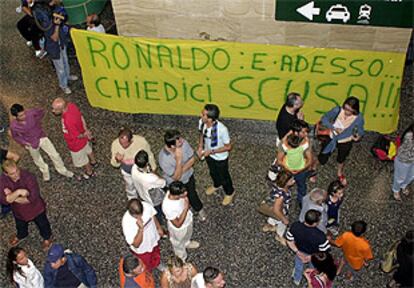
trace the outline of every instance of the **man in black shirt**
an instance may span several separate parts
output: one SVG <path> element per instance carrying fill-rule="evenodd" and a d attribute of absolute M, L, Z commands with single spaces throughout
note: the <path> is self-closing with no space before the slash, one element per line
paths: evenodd
<path fill-rule="evenodd" d="M 298 221 L 293 224 L 287 233 L 286 237 L 288 246 L 295 254 L 295 265 L 293 275 L 293 281 L 296 286 L 300 285 L 305 264 L 310 263 L 311 254 L 321 251 L 324 252 L 330 249 L 329 241 L 324 233 L 317 228 L 319 222 L 322 214 L 319 211 L 311 209 L 305 215 L 305 222 L 303 223 Z"/>
<path fill-rule="evenodd" d="M 276 124 L 276 128 L 278 136 L 278 140 L 280 140 L 291 130 L 291 126 L 293 122 L 297 119 L 303 120 L 304 118 L 303 112 L 299 110 L 303 107 L 303 101 L 298 93 L 293 92 L 288 94 L 285 104 L 282 107 L 277 118 Z"/>

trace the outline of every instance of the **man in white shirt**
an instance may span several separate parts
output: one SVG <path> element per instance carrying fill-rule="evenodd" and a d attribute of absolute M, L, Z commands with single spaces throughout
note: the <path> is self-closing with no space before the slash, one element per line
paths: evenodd
<path fill-rule="evenodd" d="M 214 267 L 208 267 L 202 272 L 204 273 L 199 273 L 192 279 L 192 283 L 191 288 L 223 288 L 227 285 L 224 279 L 224 274 L 218 269 Z"/>
<path fill-rule="evenodd" d="M 191 249 L 196 249 L 200 246 L 199 242 L 191 240 L 193 229 L 193 215 L 190 209 L 189 201 L 186 189 L 183 183 L 179 181 L 174 181 L 169 186 L 169 190 L 166 195 L 162 204 L 162 209 L 167 220 L 168 220 L 167 224 L 171 243 L 174 251 L 176 255 L 185 261 L 187 257 L 187 253 L 186 248 Z"/>
<path fill-rule="evenodd" d="M 220 112 L 218 106 L 213 104 L 207 104 L 202 111 L 201 118 L 199 122 L 199 129 L 200 133 L 198 149 L 197 153 L 200 159 L 205 158 L 210 171 L 210 175 L 213 181 L 213 185 L 206 190 L 206 195 L 213 195 L 222 185 L 225 195 L 222 204 L 224 206 L 230 205 L 232 202 L 235 194 L 231 177 L 229 171 L 228 159 L 232 146 L 227 127 L 218 120 Z"/>
<path fill-rule="evenodd" d="M 148 203 L 139 201 L 138 199 L 130 199 L 127 207 L 128 211 L 123 215 L 122 223 L 123 233 L 126 241 L 129 245 L 132 254 L 133 254 L 144 262 L 148 270 L 151 271 L 160 264 L 160 252 L 159 241 L 161 236 L 163 236 L 163 230 L 155 216 L 157 211 Z"/>
<path fill-rule="evenodd" d="M 142 200 L 150 204 L 154 207 L 157 212 L 157 218 L 162 224 L 162 210 L 161 206 L 163 198 L 152 199 L 149 192 L 152 189 L 163 189 L 166 185 L 166 180 L 161 177 L 152 171 L 151 165 L 149 165 L 149 157 L 148 153 L 144 150 L 140 150 L 135 157 L 135 164 L 132 168 L 131 174 L 133 183 L 141 199 Z"/>

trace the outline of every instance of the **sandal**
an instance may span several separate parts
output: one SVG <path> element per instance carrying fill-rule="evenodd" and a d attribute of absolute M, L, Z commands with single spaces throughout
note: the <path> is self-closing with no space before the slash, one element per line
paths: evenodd
<path fill-rule="evenodd" d="M 311 170 L 310 169 L 309 174 L 308 176 L 311 183 L 316 183 L 317 181 L 317 171 L 315 170 Z"/>
<path fill-rule="evenodd" d="M 13 236 L 13 238 L 9 240 L 9 242 L 10 246 L 14 247 L 18 245 L 24 238 L 22 239 L 17 238 L 17 236 Z"/>
<path fill-rule="evenodd" d="M 276 230 L 277 227 L 274 225 L 273 225 L 266 223 L 262 228 L 262 232 L 266 233 L 269 232 L 276 232 L 277 228 Z"/>
<path fill-rule="evenodd" d="M 80 175 L 76 175 L 75 178 L 76 176 L 76 180 L 80 181 L 84 180 L 88 180 L 93 177 L 97 176 L 96 172 L 93 172 L 93 173 L 89 175 L 90 174 L 84 173 Z"/>
<path fill-rule="evenodd" d="M 287 246 L 287 243 L 285 238 L 278 235 L 276 235 L 275 238 L 275 240 L 279 242 L 281 245 L 286 246 Z"/>
<path fill-rule="evenodd" d="M 352 273 L 353 272 L 346 272 L 345 275 L 345 279 L 349 281 L 353 281 L 354 277 Z"/>
<path fill-rule="evenodd" d="M 46 251 L 50 250 L 49 249 L 52 244 L 52 240 L 50 239 L 46 240 L 45 239 L 42 243 L 42 250 L 46 252 Z"/>
<path fill-rule="evenodd" d="M 396 192 L 393 193 L 393 198 L 397 201 L 402 201 L 401 197 L 399 192 L 394 193 Z"/>
<path fill-rule="evenodd" d="M 347 180 L 345 176 L 346 175 L 340 175 L 339 177 L 338 175 L 338 180 L 340 181 L 343 186 L 347 186 L 348 182 L 347 184 Z"/>
<path fill-rule="evenodd" d="M 407 196 L 410 194 L 410 191 L 408 187 L 402 189 L 402 193 Z"/>

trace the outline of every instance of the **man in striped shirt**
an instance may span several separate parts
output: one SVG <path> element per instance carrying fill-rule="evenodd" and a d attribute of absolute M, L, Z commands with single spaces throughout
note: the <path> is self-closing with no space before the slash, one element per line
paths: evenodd
<path fill-rule="evenodd" d="M 305 265 L 311 261 L 311 254 L 321 251 L 323 252 L 330 249 L 329 241 L 324 233 L 317 228 L 319 222 L 321 218 L 321 214 L 319 211 L 311 209 L 305 215 L 304 223 L 298 221 L 293 224 L 287 233 L 286 237 L 288 246 L 295 254 L 295 265 L 293 273 L 293 280 L 295 285 L 299 287 Z"/>

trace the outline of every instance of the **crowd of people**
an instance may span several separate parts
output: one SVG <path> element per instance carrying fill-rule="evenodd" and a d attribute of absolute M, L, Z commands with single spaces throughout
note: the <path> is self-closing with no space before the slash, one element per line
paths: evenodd
<path fill-rule="evenodd" d="M 159 281 L 161 287 L 222 288 L 226 285 L 224 272 L 215 267 L 206 267 L 200 272 L 195 264 L 186 262 L 189 250 L 199 248 L 201 243 L 192 239 L 194 215 L 202 222 L 208 220 L 208 212 L 199 197 L 194 168 L 195 161 L 205 161 L 213 183 L 204 193 L 209 196 L 224 192 L 222 207 L 233 205 L 236 193 L 229 169 L 229 158 L 233 147 L 228 129 L 220 119 L 220 108 L 214 104 L 206 104 L 202 109 L 198 126 L 199 138 L 195 148 L 175 129 L 165 131 L 162 148 L 156 157 L 146 139 L 123 126 L 112 143 L 110 164 L 119 169 L 125 184 L 127 207 L 120 223 L 129 253 L 119 260 L 120 287 L 155 287 L 154 268 L 162 272 Z M 314 131 L 316 137 L 311 137 L 312 131 L 301 109 L 304 103 L 299 94 L 290 92 L 276 119 L 276 158 L 273 163 L 277 168 L 273 178 L 269 180 L 271 190 L 265 204 L 269 207 L 267 222 L 263 227 L 263 232 L 276 232 L 275 240 L 294 252 L 293 283 L 298 286 L 305 283 L 308 287 L 333 287 L 336 276 L 343 274 L 351 282 L 374 257 L 370 242 L 364 237 L 368 224 L 362 219 L 355 219 L 349 231 L 341 227 L 340 210 L 346 188 L 350 184 L 345 175 L 345 165 L 354 143 L 360 141 L 364 133 L 364 120 L 357 97 L 348 97 L 341 106 L 334 107 L 322 116 Z M 65 248 L 62 244 L 53 243 L 51 226 L 47 216 L 46 203 L 41 195 L 37 178 L 18 164 L 20 155 L 3 148 L 0 152 L 2 172 L 0 179 L 0 198 L 2 218 L 12 213 L 16 226 L 16 234 L 11 238 L 6 267 L 10 282 L 21 287 L 96 287 L 98 282 L 94 268 L 80 255 Z M 42 119 L 46 111 L 39 108 L 26 109 L 18 102 L 10 107 L 10 137 L 27 150 L 41 173 L 44 182 L 50 181 L 49 167 L 42 158 L 40 150 L 48 154 L 58 174 L 79 181 L 88 181 L 97 176 L 95 169 L 99 166 L 93 150 L 94 137 L 77 105 L 59 97 L 52 102 L 51 111 L 61 118 L 63 137 L 71 156 L 73 166 L 77 171 L 69 171 L 42 127 Z M 25 14 L 17 26 L 22 35 L 35 49 L 35 56 L 41 58 L 48 54 L 54 65 L 62 91 L 67 94 L 72 93 L 67 82 L 77 80 L 76 75 L 71 75 L 66 51 L 69 37 L 66 21 L 67 15 L 57 0 L 22 0 L 22 10 Z M 414 122 L 402 134 L 398 155 L 394 162 L 393 198 L 398 201 L 409 193 L 409 185 L 414 181 Z M 408 231 L 398 249 L 400 265 L 389 285 L 413 285 L 412 278 L 407 276 L 413 268 L 413 231 Z M 42 246 L 47 253 L 43 274 L 38 270 L 19 243 L 28 236 L 28 226 L 31 221 L 35 223 L 43 240 Z M 327 189 L 315 188 L 308 192 L 307 181 L 317 182 L 319 166 L 327 164 L 333 151 L 337 151 L 337 178 L 328 183 Z M 160 244 L 161 239 L 169 239 L 175 254 L 162 262 Z M 105 32 L 97 16 L 92 14 L 88 19 L 88 31 Z M 289 213 L 294 194 L 301 211 L 296 222 Z M 342 251 L 342 257 L 335 259 L 331 251 L 336 247 Z"/>
<path fill-rule="evenodd" d="M 164 145 L 157 158 L 162 173 L 157 172 L 157 162 L 149 144 L 143 136 L 135 135 L 128 127 L 122 127 L 111 147 L 111 165 L 120 169 L 125 185 L 127 203 L 127 210 L 122 219 L 122 230 L 130 252 L 120 260 L 119 272 L 121 287 L 155 287 L 152 271 L 156 268 L 162 272 L 161 287 L 225 287 L 224 273 L 214 267 L 207 267 L 200 274 L 194 266 L 184 262 L 187 258 L 187 249 L 197 249 L 201 243 L 191 240 L 193 231 L 193 210 L 201 222 L 207 220 L 207 214 L 197 193 L 193 166 L 197 157 L 204 158 L 208 164 L 213 185 L 206 190 L 210 196 L 223 187 L 225 194 L 222 205 L 231 205 L 235 193 L 228 165 L 229 152 L 232 148 L 230 137 L 226 127 L 219 119 L 219 107 L 213 104 L 207 104 L 203 109 L 199 129 L 200 136 L 197 153 L 177 130 L 166 130 L 164 137 Z M 16 153 L 2 149 L 2 174 L 0 178 L 0 197 L 3 218 L 12 210 L 17 232 L 10 242 L 11 248 L 8 255 L 7 267 L 11 282 L 23 287 L 95 287 L 97 282 L 95 271 L 83 257 L 66 249 L 60 244 L 52 242 L 52 230 L 47 215 L 45 202 L 41 195 L 37 179 L 34 175 L 17 164 L 19 157 Z M 59 97 L 52 102 L 51 109 L 53 113 L 61 118 L 63 137 L 71 156 L 73 166 L 77 171 L 69 171 L 64 165 L 60 155 L 42 128 L 42 119 L 46 110 L 38 108 L 25 109 L 21 104 L 13 104 L 10 109 L 11 122 L 9 132 L 10 137 L 27 150 L 42 174 L 44 183 L 50 181 L 49 167 L 42 158 L 40 150 L 44 151 L 50 158 L 58 173 L 69 178 L 74 178 L 78 181 L 87 181 L 97 176 L 95 170 L 98 165 L 93 150 L 93 137 L 82 114 L 76 104 Z M 26 251 L 18 246 L 28 235 L 28 226 L 31 221 L 35 223 L 43 239 L 42 246 L 47 253 L 46 264 L 42 275 L 28 258 Z M 172 244 L 174 255 L 168 262 L 168 268 L 161 260 L 159 240 L 167 237 Z"/>
<path fill-rule="evenodd" d="M 70 73 L 70 67 L 68 59 L 68 46 L 70 42 L 70 36 L 69 32 L 70 28 L 67 24 L 68 19 L 68 15 L 60 0 L 21 0 L 21 5 L 15 10 L 19 13 L 23 12 L 24 16 L 17 22 L 17 27 L 21 35 L 26 41 L 26 45 L 35 49 L 35 56 L 41 60 L 47 55 L 52 62 L 58 78 L 59 86 L 66 95 L 73 93 L 69 86 L 69 82 L 78 80 L 78 76 L 74 75 Z M 86 30 L 101 33 L 105 33 L 105 29 L 101 23 L 99 16 L 95 14 L 87 15 L 86 22 Z"/>
<path fill-rule="evenodd" d="M 144 137 L 134 134 L 128 127 L 122 127 L 112 143 L 110 164 L 120 170 L 125 183 L 127 210 L 122 219 L 122 230 L 130 252 L 120 260 L 119 273 L 122 287 L 134 287 L 132 283 L 145 283 L 143 287 L 153 287 L 155 282 L 152 273 L 155 268 L 162 272 L 160 282 L 162 287 L 209 287 L 207 283 L 218 283 L 215 287 L 225 287 L 224 274 L 212 266 L 199 273 L 195 265 L 186 262 L 188 249 L 196 249 L 202 244 L 192 239 L 193 229 L 193 213 L 203 222 L 209 217 L 197 192 L 193 166 L 197 159 L 206 161 L 212 180 L 213 185 L 205 190 L 206 195 L 214 195 L 220 188 L 224 193 L 223 206 L 232 205 L 235 193 L 229 169 L 229 157 L 232 146 L 227 127 L 219 120 L 220 111 L 218 105 L 206 104 L 202 110 L 198 128 L 200 137 L 195 151 L 177 130 L 165 130 L 164 145 L 158 155 L 158 166 L 150 145 Z M 363 133 L 363 121 L 359 116 L 359 101 L 353 97 L 346 99 L 342 107 L 335 108 L 322 117 L 321 123 L 330 130 L 331 135 L 323 135 L 319 157 L 313 157 L 315 144 L 309 135 L 309 126 L 297 116 L 303 102 L 298 94 L 290 93 L 275 123 L 282 138 L 277 139 L 277 156 L 274 163 L 279 166 L 276 177 L 270 180 L 272 189 L 268 198 L 271 212 L 263 231 L 276 233 L 275 240 L 295 252 L 293 283 L 300 286 L 303 276 L 310 287 L 332 287 L 335 277 L 344 271 L 345 277 L 351 281 L 373 258 L 370 242 L 363 236 L 367 229 L 367 224 L 362 220 L 354 221 L 351 230 L 338 235 L 340 228 L 340 210 L 345 190 L 348 184 L 344 175 L 344 165 L 354 141 L 358 141 Z M 11 281 L 25 287 L 84 287 L 94 287 L 97 283 L 95 272 L 82 256 L 66 251 L 61 244 L 52 244 L 52 233 L 46 210 L 46 204 L 41 196 L 36 176 L 18 165 L 19 156 L 11 151 L 1 150 L 3 173 L 0 177 L 0 198 L 3 216 L 12 209 L 17 232 L 10 242 L 11 247 L 8 257 L 8 266 Z M 49 166 L 42 160 L 41 149 L 51 158 L 57 172 L 68 178 L 75 178 L 79 181 L 87 181 L 97 176 L 94 170 L 98 165 L 93 150 L 93 136 L 76 104 L 57 97 L 51 104 L 53 114 L 61 117 L 63 136 L 71 156 L 73 165 L 78 171 L 69 171 L 42 127 L 41 121 L 45 111 L 38 108 L 26 109 L 18 103 L 12 105 L 10 109 L 11 120 L 9 135 L 29 152 L 43 176 L 43 181 L 50 181 Z M 412 167 L 414 124 L 402 134 L 400 159 L 395 165 L 406 165 L 396 170 L 392 190 L 395 199 L 396 186 L 406 194 L 413 177 L 411 171 Z M 338 168 L 337 178 L 329 184 L 327 190 L 316 188 L 307 193 L 306 184 L 309 178 L 317 177 L 317 166 L 325 164 L 317 159 L 330 155 L 322 155 L 328 145 L 342 149 L 337 158 Z M 43 276 L 36 268 L 18 244 L 27 237 L 29 222 L 35 222 L 43 239 L 42 246 L 48 253 Z M 161 260 L 160 241 L 164 238 L 169 238 L 175 254 L 168 260 L 167 265 Z M 295 185 L 297 203 L 301 210 L 298 220 L 291 223 L 289 212 Z M 344 254 L 342 258 L 335 260 L 331 253 L 331 245 L 340 248 Z M 350 130 L 358 131 L 345 137 L 340 134 Z M 348 142 L 330 143 L 346 138 Z M 288 107 L 293 104 L 296 109 L 289 112 Z M 334 119 L 330 119 L 331 111 L 336 111 Z M 349 121 L 347 117 L 352 117 L 356 123 Z M 204 281 L 204 286 L 197 286 Z"/>

